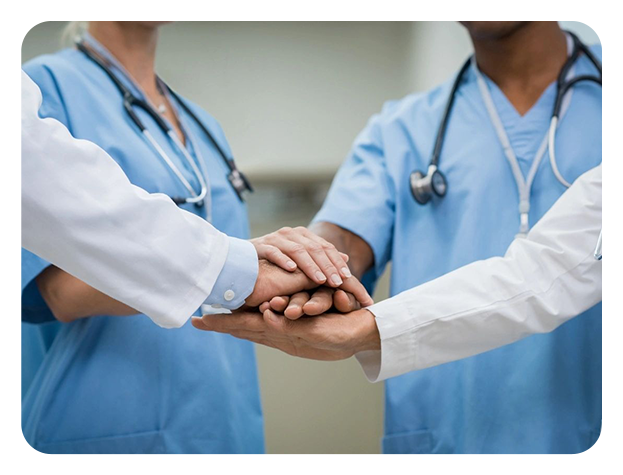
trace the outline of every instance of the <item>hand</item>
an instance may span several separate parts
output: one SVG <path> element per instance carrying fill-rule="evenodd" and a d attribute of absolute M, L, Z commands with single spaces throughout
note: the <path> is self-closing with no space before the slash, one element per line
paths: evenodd
<path fill-rule="evenodd" d="M 325 284 L 335 288 L 343 284 L 343 280 L 352 276 L 347 264 L 348 256 L 338 251 L 332 244 L 303 227 L 291 228 L 285 227 L 275 232 L 249 241 L 255 246 L 259 259 L 266 259 L 288 271 L 294 271 L 297 267 L 301 270 L 311 279 L 319 285 Z"/>
<path fill-rule="evenodd" d="M 268 302 L 261 304 L 259 308 L 260 312 L 271 309 L 275 312 L 284 314 L 287 318 L 294 320 L 306 315 L 311 316 L 316 316 L 327 312 L 333 308 L 338 312 L 343 313 L 349 313 L 362 307 L 353 294 L 337 289 L 337 290 L 325 287 L 321 287 L 311 294 L 307 292 L 300 292 L 295 294 L 290 297 L 286 296 L 275 297 Z"/>
<path fill-rule="evenodd" d="M 364 309 L 347 314 L 329 314 L 292 320 L 268 310 L 262 314 L 258 312 L 239 312 L 229 315 L 206 315 L 192 318 L 192 325 L 197 329 L 230 334 L 235 337 L 244 339 L 280 350 L 291 355 L 311 359 L 327 361 L 345 359 L 359 352 L 369 350 L 380 350 L 380 337 L 373 314 Z"/>
<path fill-rule="evenodd" d="M 246 300 L 246 304 L 251 307 L 256 307 L 265 302 L 270 301 L 277 296 L 294 294 L 317 287 L 316 283 L 312 281 L 304 274 L 299 270 L 292 272 L 287 272 L 265 260 L 259 260 L 258 277 L 253 291 Z M 352 295 L 363 306 L 368 306 L 374 302 L 361 283 L 354 277 L 352 276 L 344 279 L 341 288 Z"/>
<path fill-rule="evenodd" d="M 279 295 L 290 294 L 317 287 L 317 284 L 307 277 L 303 272 L 298 269 L 292 272 L 285 271 L 279 267 L 266 260 L 261 259 L 258 264 L 258 276 L 253 291 L 245 300 L 246 305 L 250 307 L 257 307 L 262 303 Z"/>

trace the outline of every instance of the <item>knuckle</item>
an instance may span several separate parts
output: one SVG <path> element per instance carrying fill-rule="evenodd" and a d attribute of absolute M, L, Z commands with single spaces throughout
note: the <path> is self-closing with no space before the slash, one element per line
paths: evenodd
<path fill-rule="evenodd" d="M 265 251 L 268 256 L 274 257 L 274 256 L 279 254 L 279 250 L 275 246 L 269 245 L 267 245 Z"/>
<path fill-rule="evenodd" d="M 319 253 L 323 251 L 323 247 L 320 245 L 316 243 L 312 243 L 314 244 L 309 244 L 307 248 L 308 248 L 309 252 L 314 253 Z"/>
<path fill-rule="evenodd" d="M 327 263 L 325 263 L 320 266 L 323 271 L 328 272 L 336 272 L 335 267 L 329 262 Z"/>
<path fill-rule="evenodd" d="M 287 226 L 286 227 L 282 227 L 278 232 L 278 233 L 286 235 L 291 233 L 292 232 L 292 228 Z"/>
<path fill-rule="evenodd" d="M 323 243 L 322 245 L 323 249 L 330 251 L 332 251 L 336 250 L 335 246 L 331 243 L 327 241 L 323 241 Z"/>
<path fill-rule="evenodd" d="M 294 243 L 291 247 L 291 251 L 296 254 L 299 254 L 306 253 L 306 250 L 304 246 L 298 243 Z"/>

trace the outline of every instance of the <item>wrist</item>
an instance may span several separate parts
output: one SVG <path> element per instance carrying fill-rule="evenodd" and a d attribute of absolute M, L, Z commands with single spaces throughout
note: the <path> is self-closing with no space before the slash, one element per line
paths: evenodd
<path fill-rule="evenodd" d="M 358 329 L 358 334 L 355 340 L 357 342 L 355 352 L 356 353 L 363 351 L 381 350 L 381 345 L 380 334 L 376 322 L 374 314 L 366 309 L 362 309 L 355 312 L 360 322 Z"/>
<path fill-rule="evenodd" d="M 270 266 L 267 261 L 260 259 L 258 262 L 258 268 L 257 277 L 252 291 L 245 301 L 247 305 L 252 306 L 252 307 L 257 306 L 263 302 L 265 298 L 267 283 L 270 287 L 270 283 L 267 282 L 269 269 Z"/>

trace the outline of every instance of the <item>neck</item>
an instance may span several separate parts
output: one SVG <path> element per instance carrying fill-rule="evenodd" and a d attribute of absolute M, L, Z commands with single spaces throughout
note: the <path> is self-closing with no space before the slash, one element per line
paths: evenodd
<path fill-rule="evenodd" d="M 565 35 L 556 22 L 533 22 L 501 38 L 472 38 L 477 63 L 480 70 L 496 83 L 521 114 L 527 111 L 538 99 L 548 85 L 555 81 L 567 57 L 567 47 Z"/>
<path fill-rule="evenodd" d="M 146 26 L 131 22 L 90 22 L 88 31 L 92 36 L 114 55 L 116 59 L 120 62 L 138 84 L 148 93 L 156 89 L 155 57 L 158 34 L 157 28 Z"/>

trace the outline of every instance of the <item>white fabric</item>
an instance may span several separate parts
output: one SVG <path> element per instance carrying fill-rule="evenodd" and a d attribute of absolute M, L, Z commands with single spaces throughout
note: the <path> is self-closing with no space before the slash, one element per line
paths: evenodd
<path fill-rule="evenodd" d="M 600 302 L 602 293 L 602 261 L 595 260 L 594 253 L 601 229 L 602 199 L 602 172 L 599 166 L 581 176 L 534 227 L 525 239 L 515 239 L 504 256 L 476 262 L 368 308 L 375 316 L 381 339 L 381 351 L 359 353 L 357 357 L 370 381 L 376 381 L 467 357 L 499 347 L 536 333 L 550 332 L 566 321 Z"/>
<path fill-rule="evenodd" d="M 229 239 L 199 217 L 179 209 L 166 195 L 150 194 L 131 184 L 122 170 L 106 152 L 91 142 L 74 139 L 65 127 L 56 120 L 39 118 L 38 111 L 42 100 L 40 89 L 22 70 L 22 243 L 24 247 L 99 290 L 147 315 L 161 327 L 180 327 L 206 299 L 221 271 L 228 255 Z"/>

